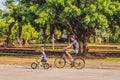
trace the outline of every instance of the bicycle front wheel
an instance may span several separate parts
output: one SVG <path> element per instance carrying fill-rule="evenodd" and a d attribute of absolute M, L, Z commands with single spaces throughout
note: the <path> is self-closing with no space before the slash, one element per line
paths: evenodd
<path fill-rule="evenodd" d="M 74 61 L 74 67 L 77 69 L 81 69 L 85 67 L 85 60 L 81 57 L 77 58 L 75 58 Z"/>
<path fill-rule="evenodd" d="M 44 63 L 43 66 L 44 69 L 49 69 L 49 67 L 50 67 L 48 63 Z"/>
<path fill-rule="evenodd" d="M 63 58 L 59 57 L 60 58 L 56 58 L 54 62 L 54 65 L 58 68 L 63 68 L 65 66 L 66 62 L 67 61 Z"/>

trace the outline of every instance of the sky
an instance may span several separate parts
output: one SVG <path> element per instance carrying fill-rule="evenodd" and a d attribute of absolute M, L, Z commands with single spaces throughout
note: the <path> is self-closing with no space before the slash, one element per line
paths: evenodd
<path fill-rule="evenodd" d="M 6 1 L 4 0 L 0 0 L 0 9 L 4 9 L 6 7 L 1 3 L 4 2 Z"/>

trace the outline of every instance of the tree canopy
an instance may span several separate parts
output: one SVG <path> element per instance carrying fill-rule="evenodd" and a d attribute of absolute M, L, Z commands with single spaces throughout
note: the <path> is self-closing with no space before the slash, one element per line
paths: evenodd
<path fill-rule="evenodd" d="M 89 42 L 91 36 L 96 35 L 96 30 L 100 30 L 102 34 L 102 32 L 105 32 L 105 35 L 103 35 L 100 36 L 105 37 L 106 34 L 107 35 L 109 36 L 103 40 L 108 40 L 108 42 L 120 42 L 120 4 L 119 0 L 6 0 L 6 9 L 0 11 L 1 16 L 0 23 L 0 28 L 1 32 L 0 34 L 7 34 L 9 38 L 11 38 L 10 36 L 14 34 L 16 34 L 16 36 L 12 36 L 12 38 L 17 36 L 17 39 L 28 39 L 37 38 L 39 33 L 42 30 L 41 36 L 42 34 L 42 33 L 46 34 L 46 29 L 48 34 L 49 31 L 50 35 L 55 32 L 55 29 L 64 30 L 64 29 L 71 33 L 72 34 L 76 35 L 77 39 L 84 44 L 87 42 Z M 12 33 L 11 31 L 12 29 Z"/>

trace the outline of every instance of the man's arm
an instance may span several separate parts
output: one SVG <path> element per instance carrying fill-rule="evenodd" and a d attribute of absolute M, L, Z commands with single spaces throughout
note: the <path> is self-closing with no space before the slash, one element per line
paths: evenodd
<path fill-rule="evenodd" d="M 73 43 L 71 43 L 71 44 L 64 48 L 64 49 L 68 49 L 73 46 Z"/>

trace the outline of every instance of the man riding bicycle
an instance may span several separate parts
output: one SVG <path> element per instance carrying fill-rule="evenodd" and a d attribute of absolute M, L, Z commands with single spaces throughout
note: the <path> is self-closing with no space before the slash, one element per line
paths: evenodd
<path fill-rule="evenodd" d="M 73 61 L 73 57 L 70 55 L 75 53 L 76 55 L 79 51 L 79 45 L 75 37 L 75 35 L 71 35 L 71 41 L 73 42 L 66 47 L 64 47 L 64 49 L 66 53 L 66 55 L 67 55 L 70 62 L 72 63 Z M 65 50 L 70 48 L 73 47 L 73 49 L 69 50 Z"/>

